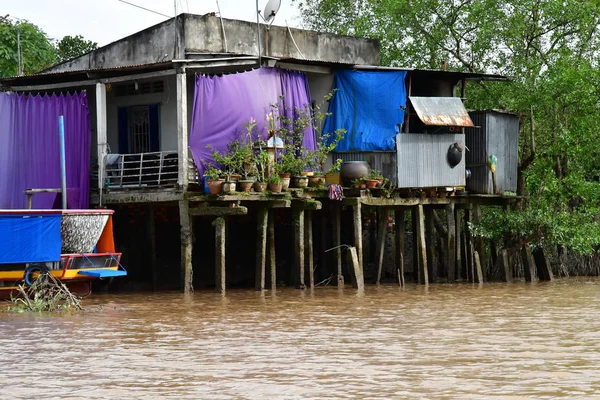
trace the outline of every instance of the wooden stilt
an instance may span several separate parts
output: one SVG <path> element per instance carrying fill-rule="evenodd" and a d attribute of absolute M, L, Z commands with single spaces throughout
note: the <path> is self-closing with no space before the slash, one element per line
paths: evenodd
<path fill-rule="evenodd" d="M 355 247 L 349 247 L 348 251 L 349 263 L 351 265 L 353 273 L 352 281 L 353 283 L 353 287 L 359 290 L 364 290 L 364 279 L 363 270 L 360 265 L 356 249 Z"/>
<path fill-rule="evenodd" d="M 323 207 L 321 211 L 318 219 L 320 219 L 320 226 L 319 231 L 320 244 L 319 248 L 320 248 L 319 264 L 319 269 L 314 272 L 316 273 L 315 280 L 316 278 L 319 282 L 332 274 L 331 267 L 332 263 L 328 261 L 330 260 L 331 253 L 326 253 L 326 251 L 329 247 L 328 246 L 328 238 L 331 236 L 327 234 L 328 228 L 328 223 L 331 223 L 330 219 L 331 217 L 326 207 Z"/>
<path fill-rule="evenodd" d="M 508 254 L 507 250 L 503 249 L 498 253 L 498 257 L 497 261 L 501 271 L 502 280 L 505 282 L 512 282 L 512 277 Z"/>
<path fill-rule="evenodd" d="M 475 250 L 473 253 L 474 255 L 474 264 L 476 272 L 476 277 L 477 275 L 476 282 L 482 285 L 483 281 L 483 274 L 482 270 L 481 263 L 478 251 Z"/>
<path fill-rule="evenodd" d="M 275 292 L 277 284 L 276 271 L 276 260 L 275 237 L 275 209 L 269 209 L 268 214 L 268 226 L 267 237 L 269 253 L 268 257 L 269 261 L 270 275 L 271 290 Z"/>
<path fill-rule="evenodd" d="M 193 292 L 192 279 L 192 252 L 193 248 L 192 237 L 192 223 L 189 212 L 189 203 L 186 199 L 179 202 L 180 229 L 181 247 L 181 276 L 182 290 L 185 294 L 189 294 Z"/>
<path fill-rule="evenodd" d="M 547 257 L 543 248 L 539 247 L 534 250 L 533 254 L 538 276 L 540 281 L 553 281 L 553 275 L 550 263 Z"/>
<path fill-rule="evenodd" d="M 388 209 L 384 207 L 380 207 L 378 211 L 378 228 L 377 251 L 377 259 L 378 271 L 376 284 L 380 284 L 381 279 L 382 275 L 383 263 L 385 251 L 385 247 L 387 234 L 388 214 L 389 214 Z"/>
<path fill-rule="evenodd" d="M 448 234 L 447 243 L 447 279 L 449 283 L 453 283 L 455 281 L 456 259 L 456 225 L 454 212 L 455 210 L 454 203 L 452 202 L 446 206 L 446 214 Z"/>
<path fill-rule="evenodd" d="M 416 214 L 417 225 L 416 223 L 417 239 L 416 246 L 418 249 L 418 270 L 420 271 L 419 278 L 419 283 L 426 285 L 428 284 L 427 256 L 425 236 L 425 225 L 424 216 L 423 205 L 419 204 L 418 206 L 413 207 L 413 210 Z"/>
<path fill-rule="evenodd" d="M 215 289 L 217 292 L 224 293 L 226 289 L 226 224 L 224 218 L 221 217 L 216 219 L 214 223 L 215 229 Z"/>
<path fill-rule="evenodd" d="M 343 288 L 344 284 L 344 278 L 342 268 L 342 259 L 341 252 L 342 254 L 341 243 L 341 208 L 337 206 L 334 206 L 333 213 L 333 242 L 335 263 L 336 267 L 337 279 L 337 285 Z"/>
<path fill-rule="evenodd" d="M 300 289 L 306 289 L 305 280 L 305 251 L 304 247 L 305 211 L 301 208 L 294 208 L 294 220 L 295 242 L 295 250 L 296 254 L 295 261 L 295 279 L 296 287 Z"/>
<path fill-rule="evenodd" d="M 455 239 L 456 241 L 455 245 L 456 253 L 455 251 L 456 274 L 456 279 L 461 280 L 462 278 L 462 271 L 464 267 L 462 257 L 462 247 L 461 222 L 462 220 L 460 216 L 460 209 L 455 208 L 454 214 L 455 228 Z"/>
<path fill-rule="evenodd" d="M 405 232 L 404 209 L 395 209 L 395 223 L 396 245 L 396 265 L 398 276 L 398 282 L 401 287 L 405 287 L 404 270 L 404 253 L 405 247 L 404 238 Z"/>
<path fill-rule="evenodd" d="M 533 282 L 536 278 L 535 271 L 536 267 L 533 255 L 529 246 L 525 245 L 521 250 L 521 255 L 523 264 L 524 274 L 526 282 Z"/>
<path fill-rule="evenodd" d="M 256 291 L 261 291 L 265 289 L 266 264 L 267 242 L 268 209 L 264 207 L 258 208 L 257 219 L 257 233 L 256 256 L 255 285 Z"/>
<path fill-rule="evenodd" d="M 353 215 L 354 237 L 354 247 L 356 247 L 359 263 L 361 270 L 363 269 L 363 255 L 362 232 L 362 223 L 361 206 L 361 202 L 353 206 Z"/>
<path fill-rule="evenodd" d="M 305 214 L 305 240 L 304 244 L 305 248 L 306 266 L 308 270 L 309 282 L 309 288 L 314 290 L 314 257 L 313 234 L 313 230 L 312 211 L 306 209 Z"/>
<path fill-rule="evenodd" d="M 475 237 L 474 250 L 479 253 L 480 260 L 480 264 L 482 271 L 487 270 L 487 258 L 484 240 L 482 237 Z M 476 203 L 473 206 L 472 218 L 474 223 L 477 224 L 481 221 L 481 206 Z"/>
<path fill-rule="evenodd" d="M 434 221 L 433 214 L 434 210 L 430 207 L 424 207 L 425 221 L 426 248 L 428 277 L 430 282 L 437 282 L 437 269 L 435 263 L 435 242 Z"/>
<path fill-rule="evenodd" d="M 471 210 L 466 208 L 464 213 L 465 229 L 465 240 L 467 268 L 468 280 L 475 283 L 475 276 L 474 271 L 475 271 L 473 247 L 472 236 L 469 228 L 471 221 Z"/>
<path fill-rule="evenodd" d="M 154 210 L 154 206 L 148 206 L 146 210 L 147 214 L 146 223 L 146 229 L 148 237 L 149 243 L 149 249 L 152 283 L 153 290 L 156 291 L 158 284 L 158 270 L 156 256 L 156 235 Z"/>
<path fill-rule="evenodd" d="M 419 282 L 421 273 L 420 270 L 419 249 L 418 245 L 419 239 L 418 224 L 419 226 L 419 217 L 415 207 L 411 207 L 412 233 L 412 262 L 413 270 L 412 270 L 414 282 Z"/>

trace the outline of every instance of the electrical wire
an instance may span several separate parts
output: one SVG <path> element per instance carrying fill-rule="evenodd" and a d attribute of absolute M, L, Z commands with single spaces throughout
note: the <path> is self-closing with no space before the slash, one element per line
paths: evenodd
<path fill-rule="evenodd" d="M 116 0 L 118 1 L 132 6 L 155 14 L 163 16 L 169 18 L 173 18 L 170 16 L 156 11 L 137 5 L 124 0 Z"/>

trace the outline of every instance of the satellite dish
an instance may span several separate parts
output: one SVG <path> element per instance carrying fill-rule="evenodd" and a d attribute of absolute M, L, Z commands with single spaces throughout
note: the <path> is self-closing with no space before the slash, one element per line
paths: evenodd
<path fill-rule="evenodd" d="M 281 5 L 281 0 L 269 0 L 267 4 L 264 9 L 262 16 L 264 21 L 267 23 L 272 23 Z"/>

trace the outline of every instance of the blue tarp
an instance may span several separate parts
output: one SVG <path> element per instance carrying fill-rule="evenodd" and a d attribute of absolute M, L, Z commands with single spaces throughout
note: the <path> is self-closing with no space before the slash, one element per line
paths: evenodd
<path fill-rule="evenodd" d="M 60 257 L 62 244 L 61 233 L 61 214 L 5 214 L 0 216 L 0 264 L 19 263 L 44 262 L 59 261 Z"/>
<path fill-rule="evenodd" d="M 335 76 L 333 88 L 337 89 L 329 105 L 330 116 L 326 118 L 323 133 L 333 132 L 341 127 L 347 131 L 344 137 L 336 147 L 335 152 L 356 151 L 378 151 L 395 150 L 395 135 L 398 134 L 404 121 L 404 110 L 406 106 L 405 71 L 363 71 L 337 70 Z"/>

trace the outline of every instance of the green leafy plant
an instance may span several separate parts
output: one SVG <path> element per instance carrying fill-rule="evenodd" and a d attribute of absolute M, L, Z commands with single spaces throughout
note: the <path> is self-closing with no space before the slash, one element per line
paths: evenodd
<path fill-rule="evenodd" d="M 338 158 L 333 164 L 332 166 L 327 173 L 339 173 L 341 169 L 341 166 L 343 162 L 343 160 Z"/>
<path fill-rule="evenodd" d="M 379 171 L 375 169 L 371 169 L 368 174 L 367 178 L 373 180 L 378 180 L 383 178 L 383 176 L 380 171 Z"/>
<path fill-rule="evenodd" d="M 213 166 L 211 166 L 204 172 L 204 176 L 210 179 L 214 179 L 212 180 L 218 179 L 222 172 L 221 170 Z"/>
<path fill-rule="evenodd" d="M 272 174 L 268 179 L 268 183 L 275 184 L 281 184 L 282 182 L 282 178 L 277 174 Z"/>

